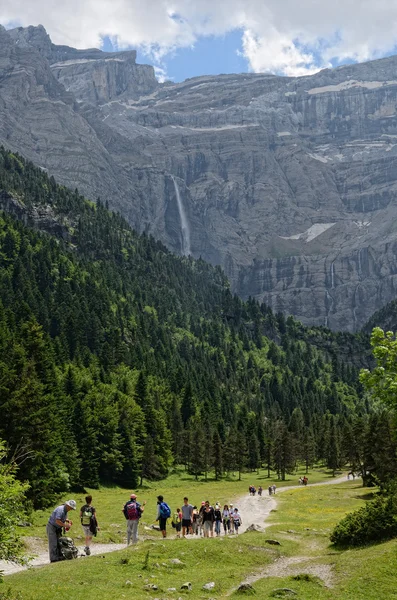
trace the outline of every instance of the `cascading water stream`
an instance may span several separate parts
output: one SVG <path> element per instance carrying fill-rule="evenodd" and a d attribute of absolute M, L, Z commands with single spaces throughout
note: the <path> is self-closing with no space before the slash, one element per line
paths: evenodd
<path fill-rule="evenodd" d="M 187 256 L 191 254 L 190 241 L 190 230 L 188 221 L 182 199 L 180 193 L 178 185 L 173 175 L 171 176 L 174 186 L 178 209 L 181 225 L 181 238 L 182 236 L 181 250 L 183 255 Z"/>

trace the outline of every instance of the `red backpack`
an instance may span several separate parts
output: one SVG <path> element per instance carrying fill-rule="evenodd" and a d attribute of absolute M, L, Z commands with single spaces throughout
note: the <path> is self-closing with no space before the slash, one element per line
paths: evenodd
<path fill-rule="evenodd" d="M 124 512 L 125 516 L 127 520 L 136 520 L 140 518 L 141 516 L 141 512 L 140 505 L 138 502 L 134 501 L 130 501 L 125 505 Z"/>

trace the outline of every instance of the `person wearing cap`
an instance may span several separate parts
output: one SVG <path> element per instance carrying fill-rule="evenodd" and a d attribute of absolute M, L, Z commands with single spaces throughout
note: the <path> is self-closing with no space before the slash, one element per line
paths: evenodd
<path fill-rule="evenodd" d="M 58 549 L 58 540 L 61 536 L 63 527 L 67 530 L 72 526 L 72 521 L 67 518 L 67 513 L 71 510 L 76 510 L 76 502 L 73 500 L 68 500 L 63 504 L 54 509 L 50 517 L 46 527 L 46 531 L 48 539 L 49 549 L 49 554 L 50 562 L 56 562 L 63 559 L 60 556 Z"/>
<path fill-rule="evenodd" d="M 134 544 L 138 542 L 138 531 L 139 521 L 144 510 L 146 502 L 141 505 L 137 500 L 136 494 L 132 493 L 129 500 L 124 506 L 122 510 L 127 521 L 127 546 L 129 545 L 132 537 L 132 543 Z"/>

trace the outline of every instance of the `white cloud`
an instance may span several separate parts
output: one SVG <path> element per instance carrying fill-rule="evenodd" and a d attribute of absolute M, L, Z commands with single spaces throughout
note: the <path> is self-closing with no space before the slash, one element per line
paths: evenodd
<path fill-rule="evenodd" d="M 199 36 L 222 35 L 234 29 L 243 30 L 242 49 L 253 71 L 268 71 L 294 75 L 308 74 L 329 63 L 330 59 L 345 60 L 365 60 L 380 56 L 394 48 L 397 41 L 397 0 L 298 0 L 144 0 L 70 0 L 63 2 L 56 0 L 0 0 L 0 21 L 4 24 L 19 22 L 24 25 L 43 23 L 54 42 L 80 47 L 100 46 L 102 37 L 107 35 L 116 40 L 120 49 L 127 46 L 144 47 L 159 59 L 172 49 L 194 45 Z"/>

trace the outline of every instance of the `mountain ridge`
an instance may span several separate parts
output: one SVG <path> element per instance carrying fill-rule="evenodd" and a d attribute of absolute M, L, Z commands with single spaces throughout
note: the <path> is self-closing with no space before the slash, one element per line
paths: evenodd
<path fill-rule="evenodd" d="M 79 187 L 90 199 L 105 198 L 138 230 L 150 232 L 175 252 L 183 252 L 182 218 L 178 194 L 188 223 L 191 253 L 223 267 L 235 292 L 245 299 L 250 295 L 287 314 L 293 314 L 307 324 L 358 332 L 376 309 L 397 297 L 397 249 L 396 168 L 397 104 L 396 57 L 321 71 L 315 75 L 295 78 L 248 74 L 198 77 L 178 84 L 157 84 L 153 71 L 135 63 L 135 52 L 109 55 L 98 50 L 67 50 L 64 59 L 75 52 L 95 58 L 47 63 L 46 71 L 69 95 L 72 111 L 58 107 L 47 115 L 52 127 L 58 127 L 59 139 L 52 140 L 37 108 L 30 106 L 30 121 L 36 124 L 33 144 L 22 107 L 3 108 L 4 120 L 12 114 L 18 135 L 8 129 L 0 132 L 0 141 L 48 169 L 63 183 Z M 0 40 L 0 53 L 23 39 L 27 47 L 44 47 L 45 29 L 17 29 Z M 14 73 L 27 57 L 16 56 L 13 65 Z M 0 99 L 11 87 L 2 83 Z M 29 85 L 35 82 L 33 73 Z"/>

